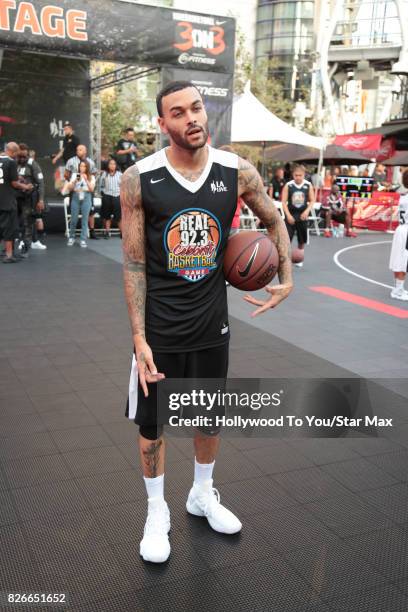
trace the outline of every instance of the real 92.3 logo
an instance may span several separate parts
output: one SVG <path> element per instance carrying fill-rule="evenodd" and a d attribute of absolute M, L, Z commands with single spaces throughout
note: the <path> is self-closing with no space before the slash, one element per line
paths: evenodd
<path fill-rule="evenodd" d="M 198 29 L 193 27 L 192 23 L 183 21 L 177 23 L 177 34 L 184 42 L 174 43 L 173 46 L 178 49 L 185 52 L 193 48 L 203 49 L 213 55 L 219 55 L 225 50 L 226 46 L 224 39 L 224 29 L 219 26 L 213 26 L 206 30 Z"/>

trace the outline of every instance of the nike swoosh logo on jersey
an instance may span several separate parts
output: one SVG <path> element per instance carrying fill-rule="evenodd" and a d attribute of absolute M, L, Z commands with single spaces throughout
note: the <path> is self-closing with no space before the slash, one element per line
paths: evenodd
<path fill-rule="evenodd" d="M 255 246 L 253 251 L 248 261 L 247 265 L 243 271 L 237 269 L 238 273 L 241 277 L 244 277 L 248 275 L 256 256 L 259 249 L 259 244 L 258 242 Z"/>
<path fill-rule="evenodd" d="M 153 184 L 159 182 L 166 179 L 164 178 L 166 177 L 159 179 L 155 180 L 153 179 L 152 178 L 150 182 Z"/>

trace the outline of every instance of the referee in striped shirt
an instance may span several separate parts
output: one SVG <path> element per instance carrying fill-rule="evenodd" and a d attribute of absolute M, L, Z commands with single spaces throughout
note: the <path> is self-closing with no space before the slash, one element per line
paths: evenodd
<path fill-rule="evenodd" d="M 121 231 L 121 218 L 120 193 L 120 186 L 122 174 L 119 170 L 117 163 L 115 159 L 110 159 L 108 163 L 107 171 L 103 171 L 101 179 L 101 187 L 100 187 L 102 195 L 101 214 L 105 231 L 104 234 L 104 238 L 106 239 L 110 238 L 110 231 L 112 222 L 112 218 L 116 222 L 120 231 Z"/>

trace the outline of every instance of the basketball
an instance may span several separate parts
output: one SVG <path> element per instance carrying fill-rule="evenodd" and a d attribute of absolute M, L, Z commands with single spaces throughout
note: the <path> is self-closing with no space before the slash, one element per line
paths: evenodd
<path fill-rule="evenodd" d="M 260 232 L 247 230 L 236 234 L 229 238 L 224 259 L 224 274 L 227 281 L 233 286 L 244 291 L 252 291 L 260 289 L 267 285 L 273 278 L 277 272 L 279 264 L 279 257 L 277 249 L 268 236 Z"/>
<path fill-rule="evenodd" d="M 302 249 L 297 248 L 292 251 L 292 263 L 300 263 L 304 261 L 304 250 Z"/>

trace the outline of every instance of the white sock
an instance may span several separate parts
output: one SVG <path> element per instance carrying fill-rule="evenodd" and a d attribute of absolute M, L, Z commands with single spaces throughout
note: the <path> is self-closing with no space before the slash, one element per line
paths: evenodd
<path fill-rule="evenodd" d="M 395 283 L 396 285 L 396 289 L 401 291 L 404 290 L 404 280 L 402 280 L 396 279 Z"/>
<path fill-rule="evenodd" d="M 164 500 L 164 474 L 153 478 L 144 477 L 145 486 L 146 486 L 147 495 L 149 500 L 153 499 L 160 499 Z"/>
<path fill-rule="evenodd" d="M 194 483 L 200 485 L 211 480 L 215 463 L 215 461 L 209 464 L 198 463 L 195 457 L 194 474 Z"/>

